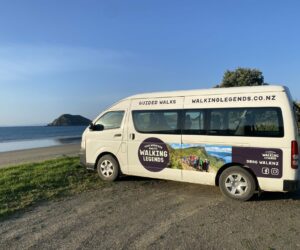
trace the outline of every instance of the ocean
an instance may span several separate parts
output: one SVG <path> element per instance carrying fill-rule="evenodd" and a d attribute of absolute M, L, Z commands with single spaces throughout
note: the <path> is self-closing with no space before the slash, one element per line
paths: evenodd
<path fill-rule="evenodd" d="M 77 143 L 80 143 L 82 134 L 86 127 L 84 126 L 70 126 L 54 127 L 48 126 L 27 126 L 21 127 L 0 127 L 0 152 L 4 152 L 18 150 L 43 147 Z"/>
<path fill-rule="evenodd" d="M 226 163 L 232 162 L 232 154 L 227 152 L 212 152 L 208 151 L 206 152 L 210 155 L 218 158 L 224 160 L 225 164 Z"/>

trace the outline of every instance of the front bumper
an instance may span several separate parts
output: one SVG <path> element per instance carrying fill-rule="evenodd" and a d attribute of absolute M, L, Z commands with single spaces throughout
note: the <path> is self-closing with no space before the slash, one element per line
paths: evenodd
<path fill-rule="evenodd" d="M 94 164 L 87 163 L 86 158 L 86 151 L 85 149 L 81 149 L 79 153 L 80 159 L 80 165 L 81 165 L 89 170 L 95 170 L 95 168 Z"/>
<path fill-rule="evenodd" d="M 284 180 L 283 183 L 283 191 L 289 192 L 298 191 L 296 190 L 300 189 L 300 181 L 296 180 Z"/>

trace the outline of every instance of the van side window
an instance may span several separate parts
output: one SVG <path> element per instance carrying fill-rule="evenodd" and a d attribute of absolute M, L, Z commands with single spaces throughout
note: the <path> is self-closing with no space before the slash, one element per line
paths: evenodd
<path fill-rule="evenodd" d="M 183 131 L 184 134 L 205 134 L 204 125 L 204 111 L 198 110 L 193 110 L 191 111 L 186 111 L 184 116 Z"/>
<path fill-rule="evenodd" d="M 99 119 L 95 124 L 99 124 L 103 125 L 105 130 L 110 129 L 116 129 L 121 127 L 122 119 L 123 121 L 124 111 L 112 111 L 106 113 L 102 116 Z"/>
<path fill-rule="evenodd" d="M 182 133 L 185 134 L 221 136 L 239 136 L 262 137 L 283 137 L 284 135 L 282 114 L 280 108 L 265 107 L 263 108 L 235 108 L 213 109 L 191 110 L 185 111 Z"/>
<path fill-rule="evenodd" d="M 237 109 L 216 109 L 208 110 L 209 124 L 207 134 L 212 135 L 223 135 L 227 136 L 232 135 L 238 135 L 237 133 L 241 133 L 239 135 L 243 135 L 244 131 L 235 133 L 238 129 L 243 127 L 239 127 L 243 118 L 243 113 L 246 112 L 245 109 L 241 109 L 239 108 Z"/>
<path fill-rule="evenodd" d="M 222 135 L 241 136 L 264 137 L 283 137 L 284 133 L 283 127 L 282 114 L 280 108 L 265 108 L 246 108 L 228 109 L 210 110 L 210 126 L 207 134 L 214 135 Z"/>
<path fill-rule="evenodd" d="M 226 120 L 228 115 L 226 111 L 225 113 L 224 110 L 212 110 L 210 113 L 210 121 L 209 134 L 216 134 L 220 135 L 222 134 L 226 134 L 226 130 L 228 122 Z"/>
<path fill-rule="evenodd" d="M 269 137 L 281 135 L 283 130 L 282 125 L 280 117 L 278 114 L 277 110 L 271 109 L 265 109 L 263 110 L 254 110 L 253 114 L 253 120 L 254 124 L 253 131 L 254 136 L 265 136 Z"/>
<path fill-rule="evenodd" d="M 159 111 L 132 111 L 134 125 L 136 130 L 137 131 L 141 133 L 147 133 L 168 134 L 177 134 L 180 132 L 178 124 L 179 124 L 179 114 L 177 111 L 167 110 L 169 111 L 164 111 L 159 110 Z"/>

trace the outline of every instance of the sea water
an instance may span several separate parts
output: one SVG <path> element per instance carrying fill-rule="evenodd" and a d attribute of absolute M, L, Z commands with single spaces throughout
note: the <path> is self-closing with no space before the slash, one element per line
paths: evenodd
<path fill-rule="evenodd" d="M 53 146 L 59 145 L 80 143 L 82 134 L 86 127 L 84 126 L 63 126 L 59 127 L 51 126 L 29 126 L 23 127 L 0 127 L 0 152 L 19 150 L 34 148 Z"/>

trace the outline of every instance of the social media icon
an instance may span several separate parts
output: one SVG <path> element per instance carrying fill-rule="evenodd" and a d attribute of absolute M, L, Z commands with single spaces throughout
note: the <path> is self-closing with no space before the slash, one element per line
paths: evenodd
<path fill-rule="evenodd" d="M 270 174 L 270 169 L 266 167 L 263 167 L 262 170 L 262 174 L 266 175 Z"/>
<path fill-rule="evenodd" d="M 271 174 L 274 175 L 279 175 L 279 169 L 275 168 L 272 168 L 271 170 Z"/>

